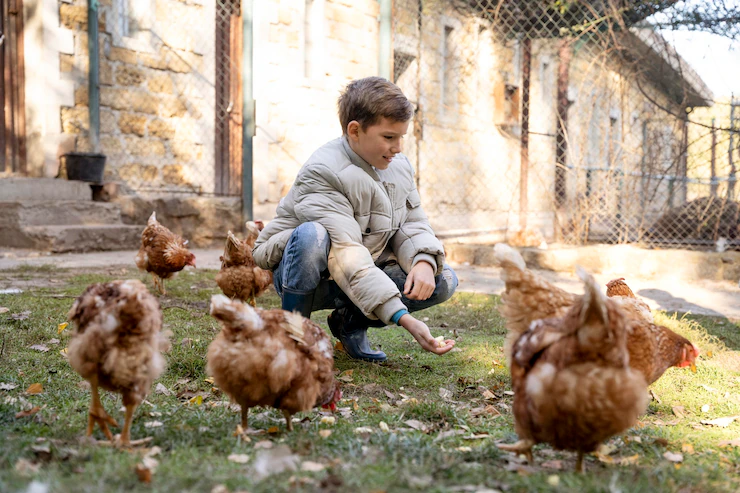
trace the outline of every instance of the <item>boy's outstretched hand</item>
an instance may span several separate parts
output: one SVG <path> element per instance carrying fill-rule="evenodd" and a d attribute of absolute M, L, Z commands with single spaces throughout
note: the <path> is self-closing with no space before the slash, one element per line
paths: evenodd
<path fill-rule="evenodd" d="M 436 286 L 434 273 L 434 269 L 427 261 L 419 261 L 409 272 L 405 283 L 403 293 L 408 299 L 415 300 L 426 300 L 432 295 Z"/>
<path fill-rule="evenodd" d="M 441 347 L 439 342 L 432 335 L 427 325 L 408 314 L 404 314 L 399 320 L 399 324 L 405 328 L 416 340 L 424 350 L 440 355 L 447 353 L 454 347 L 455 341 L 450 339 L 444 340 Z"/>

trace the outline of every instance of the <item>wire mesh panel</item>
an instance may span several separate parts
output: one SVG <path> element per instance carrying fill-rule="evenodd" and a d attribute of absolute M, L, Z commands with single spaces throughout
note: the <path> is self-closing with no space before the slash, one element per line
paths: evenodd
<path fill-rule="evenodd" d="M 413 135 L 406 150 L 417 164 L 419 188 L 434 228 L 443 234 L 496 232 L 523 243 L 538 244 L 543 236 L 568 243 L 646 241 L 661 244 L 709 245 L 718 240 L 718 235 L 694 234 L 693 211 L 722 198 L 722 183 L 734 183 L 732 161 L 709 169 L 706 156 L 707 136 L 697 137 L 690 111 L 710 105 L 713 96 L 701 79 L 662 37 L 644 22 L 655 9 L 649 2 L 562 2 L 475 0 L 396 0 L 394 12 L 394 75 L 398 84 L 418 103 Z M 727 223 L 716 229 L 734 239 L 739 233 L 730 216 L 718 214 Z M 725 193 L 722 200 L 732 205 L 732 194 Z"/>
<path fill-rule="evenodd" d="M 75 108 L 62 110 L 63 131 L 73 137 L 73 150 L 82 151 L 98 150 L 107 156 L 106 179 L 120 181 L 135 191 L 238 195 L 241 181 L 241 110 L 240 89 L 241 27 L 239 3 L 229 0 L 112 0 L 99 5 L 100 148 L 92 149 L 87 118 L 87 37 L 85 24 L 75 25 L 75 52 L 68 59 L 62 58 L 62 66 L 76 82 Z M 75 0 L 75 7 L 84 9 L 85 1 Z"/>

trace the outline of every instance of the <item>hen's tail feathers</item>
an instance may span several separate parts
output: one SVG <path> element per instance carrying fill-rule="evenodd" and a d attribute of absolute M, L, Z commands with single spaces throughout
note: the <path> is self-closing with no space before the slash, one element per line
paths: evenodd
<path fill-rule="evenodd" d="M 239 328 L 255 331 L 261 330 L 264 326 L 264 322 L 255 309 L 248 305 L 236 300 L 231 300 L 223 295 L 214 295 L 211 299 L 210 314 L 225 325 L 234 326 L 239 326 Z"/>
<path fill-rule="evenodd" d="M 285 323 L 284 327 L 290 338 L 302 345 L 307 345 L 305 340 L 304 317 L 296 312 L 289 312 L 285 311 Z"/>
<path fill-rule="evenodd" d="M 608 316 L 605 295 L 601 293 L 600 289 L 592 275 L 585 271 L 582 267 L 578 266 L 576 270 L 578 276 L 584 283 L 584 295 L 582 308 L 580 316 L 580 324 L 583 325 L 588 322 L 590 318 L 595 317 L 604 325 L 608 324 Z"/>
<path fill-rule="evenodd" d="M 153 211 L 147 222 L 147 225 L 152 225 L 157 223 L 158 222 L 156 218 L 156 211 Z"/>
<path fill-rule="evenodd" d="M 526 270 L 526 264 L 520 253 L 508 245 L 503 243 L 499 243 L 494 246 L 494 254 L 496 259 L 504 268 L 509 267 L 514 267 L 520 270 Z"/>

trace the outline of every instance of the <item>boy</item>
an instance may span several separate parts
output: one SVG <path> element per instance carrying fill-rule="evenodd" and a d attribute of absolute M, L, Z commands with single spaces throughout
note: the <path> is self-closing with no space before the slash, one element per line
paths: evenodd
<path fill-rule="evenodd" d="M 335 308 L 326 322 L 352 358 L 370 361 L 385 361 L 386 355 L 370 348 L 367 338 L 367 327 L 381 327 L 393 323 L 404 326 L 425 350 L 441 355 L 453 349 L 453 339 L 438 344 L 424 323 L 409 314 L 440 303 L 452 297 L 458 283 L 455 273 L 445 264 L 442 244 L 435 236 L 421 207 L 412 166 L 402 152 L 402 138 L 407 132 L 414 108 L 396 85 L 380 77 L 369 77 L 349 83 L 338 102 L 343 136 L 324 145 L 315 152 L 301 169 L 289 193 L 279 204 L 276 217 L 261 232 L 253 252 L 257 266 L 274 271 L 274 283 L 285 310 L 297 311 L 307 318 L 313 310 Z"/>

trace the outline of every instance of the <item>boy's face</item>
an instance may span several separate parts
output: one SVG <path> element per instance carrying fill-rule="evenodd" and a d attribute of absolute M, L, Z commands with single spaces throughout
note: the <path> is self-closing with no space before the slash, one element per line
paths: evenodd
<path fill-rule="evenodd" d="M 348 139 L 352 149 L 368 163 L 378 169 L 384 170 L 388 168 L 391 161 L 395 155 L 402 152 L 402 141 L 409 128 L 410 121 L 400 122 L 382 118 L 379 122 L 363 130 L 357 121 L 353 121 L 348 124 Z"/>

